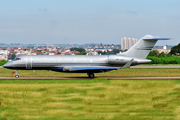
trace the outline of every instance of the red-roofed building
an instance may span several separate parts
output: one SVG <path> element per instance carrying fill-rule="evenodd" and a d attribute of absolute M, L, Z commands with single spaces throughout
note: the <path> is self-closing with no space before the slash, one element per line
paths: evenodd
<path fill-rule="evenodd" d="M 41 51 L 37 51 L 39 52 L 36 52 L 36 54 L 41 54 Z"/>
<path fill-rule="evenodd" d="M 77 51 L 73 51 L 74 54 L 77 54 L 79 52 Z"/>
<path fill-rule="evenodd" d="M 159 53 L 162 53 L 163 52 L 167 54 L 171 51 L 170 50 L 160 49 L 152 49 L 155 50 L 159 51 Z"/>
<path fill-rule="evenodd" d="M 12 54 L 15 54 L 15 51 L 11 51 Z"/>
<path fill-rule="evenodd" d="M 65 52 L 65 55 L 69 55 L 69 52 Z"/>

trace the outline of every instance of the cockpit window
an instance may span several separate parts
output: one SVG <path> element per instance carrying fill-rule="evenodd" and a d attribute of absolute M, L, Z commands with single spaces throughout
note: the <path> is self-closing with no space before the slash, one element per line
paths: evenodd
<path fill-rule="evenodd" d="M 14 58 L 13 61 L 17 61 L 21 60 L 21 58 Z"/>
<path fill-rule="evenodd" d="M 17 58 L 16 60 L 21 60 L 21 58 Z"/>

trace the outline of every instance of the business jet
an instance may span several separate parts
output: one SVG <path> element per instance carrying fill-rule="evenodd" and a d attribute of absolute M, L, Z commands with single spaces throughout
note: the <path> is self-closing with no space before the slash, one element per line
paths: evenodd
<path fill-rule="evenodd" d="M 121 68 L 128 68 L 132 65 L 144 64 L 147 63 L 151 62 L 151 60 L 146 59 L 147 56 L 154 46 L 157 41 L 160 40 L 168 40 L 171 38 L 160 38 L 154 37 L 150 35 L 147 35 L 143 37 L 136 43 L 127 51 L 123 53 L 115 55 L 94 55 L 96 56 L 89 55 L 26 55 L 17 57 L 11 61 L 2 66 L 5 68 L 16 70 L 16 73 L 15 77 L 19 78 L 18 70 L 50 70 L 59 72 L 78 73 L 87 73 L 90 79 L 95 77 L 94 73 L 107 72 L 113 70 L 117 70 Z"/>

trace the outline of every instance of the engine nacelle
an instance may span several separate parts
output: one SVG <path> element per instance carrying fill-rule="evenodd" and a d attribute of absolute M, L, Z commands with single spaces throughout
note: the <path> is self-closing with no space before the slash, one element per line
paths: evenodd
<path fill-rule="evenodd" d="M 108 63 L 110 64 L 114 64 L 118 65 L 116 64 L 122 65 L 126 64 L 128 62 L 132 59 L 134 59 L 131 65 L 144 64 L 151 62 L 151 60 L 145 59 L 141 59 L 133 58 L 122 56 L 114 55 L 110 55 L 108 58 Z"/>

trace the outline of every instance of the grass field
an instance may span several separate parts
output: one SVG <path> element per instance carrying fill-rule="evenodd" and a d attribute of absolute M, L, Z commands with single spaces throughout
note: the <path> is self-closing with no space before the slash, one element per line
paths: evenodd
<path fill-rule="evenodd" d="M 154 68 L 148 69 L 150 68 L 145 69 L 141 69 L 129 68 L 131 69 L 127 68 L 129 69 L 123 69 L 115 70 L 110 72 L 104 73 L 96 73 L 95 76 L 98 77 L 117 77 L 124 77 L 129 76 L 127 77 L 140 76 L 144 77 L 146 76 L 150 77 L 163 76 L 180 76 L 180 69 L 176 69 L 172 68 L 168 69 L 163 68 L 159 69 L 158 68 Z M 38 71 L 38 70 L 34 72 L 31 70 L 19 70 L 19 73 L 20 77 L 46 77 L 44 76 L 50 77 L 54 76 L 55 77 L 87 77 L 87 74 L 85 73 L 65 73 L 50 71 L 44 70 Z M 5 69 L 1 68 L 0 71 L 0 77 L 13 77 L 16 75 L 12 74 L 13 70 Z"/>
<path fill-rule="evenodd" d="M 146 119 L 151 120 L 151 119 L 158 120 L 165 120 L 180 119 L 180 81 L 170 80 L 113 80 L 111 81 L 99 79 L 95 79 L 91 80 L 59 80 L 61 81 L 54 80 L 50 81 L 46 80 L 28 81 L 0 81 L 0 120 L 46 120 L 73 119 L 100 120 L 104 119 L 115 120 L 142 120 Z"/>
<path fill-rule="evenodd" d="M 100 120 L 104 119 L 111 120 L 142 120 L 146 119 L 151 120 L 151 119 L 158 120 L 180 120 L 180 81 L 176 80 L 108 80 L 100 78 L 96 78 L 91 80 L 35 80 L 31 81 L 25 80 L 0 80 L 0 120 L 56 120 L 63 119 L 61 120 L 73 119 L 80 120 L 78 119 L 89 120 Z M 180 76 L 180 69 L 120 69 L 120 70 L 104 73 L 100 73 L 96 74 L 97 77 L 104 76 L 174 76 Z M 30 71 L 19 71 L 20 76 L 43 76 L 41 77 L 48 76 L 73 77 L 87 77 L 87 74 L 61 73 L 50 71 L 38 71 L 34 72 Z M 0 69 L 0 77 L 5 76 L 14 76 L 13 71 L 6 69 Z"/>

